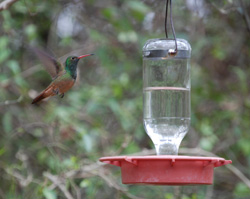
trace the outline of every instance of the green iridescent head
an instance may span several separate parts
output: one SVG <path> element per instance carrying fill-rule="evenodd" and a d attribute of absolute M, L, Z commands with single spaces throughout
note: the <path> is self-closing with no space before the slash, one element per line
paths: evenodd
<path fill-rule="evenodd" d="M 70 56 L 66 59 L 65 63 L 65 67 L 66 71 L 70 72 L 71 75 L 73 79 L 76 79 L 77 75 L 77 67 L 78 61 L 82 58 L 93 55 L 95 54 L 86 54 L 88 55 L 77 56 L 79 57 L 75 56 Z"/>

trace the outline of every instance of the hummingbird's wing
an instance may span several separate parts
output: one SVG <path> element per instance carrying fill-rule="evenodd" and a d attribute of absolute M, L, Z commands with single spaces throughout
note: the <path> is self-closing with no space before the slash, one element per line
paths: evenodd
<path fill-rule="evenodd" d="M 50 75 L 51 75 L 52 79 L 55 79 L 60 72 L 63 71 L 63 67 L 61 63 L 59 62 L 54 58 L 43 51 L 39 49 L 34 49 L 34 51 L 43 64 Z"/>

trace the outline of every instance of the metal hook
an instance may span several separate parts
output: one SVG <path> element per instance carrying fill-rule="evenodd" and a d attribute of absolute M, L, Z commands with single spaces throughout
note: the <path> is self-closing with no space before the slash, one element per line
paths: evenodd
<path fill-rule="evenodd" d="M 175 47 L 174 51 L 173 49 L 170 49 L 168 53 L 170 56 L 174 56 L 176 55 L 178 50 L 177 47 L 177 41 L 175 32 L 173 23 L 172 14 L 172 0 L 167 0 L 166 3 L 165 21 L 165 32 L 166 38 L 168 38 L 167 25 L 168 9 L 168 5 L 170 2 L 170 21 L 171 27 L 175 42 Z"/>

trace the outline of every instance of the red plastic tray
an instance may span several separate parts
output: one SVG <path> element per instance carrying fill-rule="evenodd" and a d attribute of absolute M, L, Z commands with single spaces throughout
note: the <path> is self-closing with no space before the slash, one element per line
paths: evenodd
<path fill-rule="evenodd" d="M 165 185 L 179 185 L 202 184 L 206 184 L 208 185 L 213 183 L 213 177 L 214 167 L 217 167 L 232 163 L 232 160 L 226 160 L 222 158 L 212 157 L 206 157 L 184 156 L 175 156 L 161 155 L 159 156 L 127 156 L 105 157 L 100 158 L 100 161 L 117 166 L 121 167 L 122 179 L 122 184 L 142 184 Z"/>

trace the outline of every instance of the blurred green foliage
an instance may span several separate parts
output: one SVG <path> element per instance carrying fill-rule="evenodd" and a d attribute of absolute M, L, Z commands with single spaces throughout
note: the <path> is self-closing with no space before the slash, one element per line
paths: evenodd
<path fill-rule="evenodd" d="M 34 1 L 18 1 L 9 8 L 0 13 L 0 129 L 1 133 L 0 146 L 0 198 L 44 198 L 48 199 L 73 198 L 161 198 L 169 199 L 232 198 L 242 199 L 250 197 L 250 187 L 225 167 L 216 170 L 214 186 L 188 186 L 182 187 L 121 185 L 120 172 L 118 168 L 101 166 L 98 162 L 99 157 L 135 153 L 147 148 L 153 148 L 152 143 L 144 131 L 142 123 L 142 60 L 141 49 L 147 39 L 164 37 L 164 12 L 165 2 L 161 1 L 118 0 L 58 1 Z M 185 1 L 175 0 L 173 8 L 174 23 L 178 37 L 187 39 L 192 44 L 192 126 L 182 143 L 182 147 L 198 147 L 228 159 L 232 159 L 234 164 L 246 177 L 250 179 L 250 78 L 250 28 L 246 21 L 250 14 L 250 4 L 247 0 L 207 1 Z M 44 47 L 58 56 L 87 53 L 95 53 L 95 56 L 79 62 L 79 80 L 74 88 L 65 94 L 65 98 L 54 97 L 38 106 L 31 105 L 32 98 L 50 83 L 50 78 L 33 53 L 29 46 Z M 66 57 L 60 57 L 63 62 Z"/>

